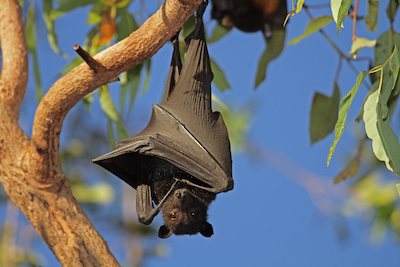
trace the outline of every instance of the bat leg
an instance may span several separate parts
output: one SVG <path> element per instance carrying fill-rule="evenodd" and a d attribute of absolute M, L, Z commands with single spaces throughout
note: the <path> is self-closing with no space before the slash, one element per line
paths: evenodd
<path fill-rule="evenodd" d="M 156 215 L 160 212 L 162 205 L 171 193 L 175 187 L 178 181 L 175 181 L 168 192 L 166 193 L 164 197 L 156 207 L 153 207 L 153 204 L 151 194 L 151 189 L 150 185 L 146 184 L 142 184 L 137 186 L 137 196 L 136 207 L 138 215 L 139 221 L 145 225 L 149 225 L 153 220 Z"/>

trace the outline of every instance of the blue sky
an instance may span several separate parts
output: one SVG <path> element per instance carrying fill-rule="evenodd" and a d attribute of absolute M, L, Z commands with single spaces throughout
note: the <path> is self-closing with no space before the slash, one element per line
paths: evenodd
<path fill-rule="evenodd" d="M 317 194 L 311 194 L 299 183 L 316 178 L 333 194 L 346 194 L 346 183 L 334 187 L 332 180 L 345 164 L 344 160 L 355 148 L 356 136 L 363 132 L 363 125 L 354 123 L 367 91 L 366 87 L 361 87 L 350 109 L 348 124 L 343 137 L 339 142 L 330 167 L 326 171 L 326 157 L 333 139 L 333 134 L 311 146 L 308 131 L 312 98 L 316 91 L 329 95 L 333 93 L 333 84 L 339 57 L 322 36 L 317 33 L 305 39 L 297 45 L 285 47 L 281 56 L 269 65 L 266 81 L 254 92 L 253 87 L 258 61 L 266 45 L 260 33 L 246 34 L 234 29 L 220 41 L 209 45 L 209 54 L 225 72 L 232 89 L 221 93 L 214 88 L 213 92 L 222 100 L 239 108 L 249 105 L 255 107 L 248 138 L 266 155 L 265 163 L 256 161 L 245 153 L 233 153 L 233 177 L 236 185 L 233 191 L 219 194 L 209 209 L 209 222 L 213 224 L 215 236 L 207 239 L 199 235 L 179 237 L 174 236 L 160 242 L 170 247 L 168 255 L 164 258 L 150 259 L 144 262 L 146 266 L 397 266 L 400 259 L 398 243 L 389 234 L 381 244 L 373 245 L 369 242 L 370 227 L 361 217 L 345 218 L 325 215 L 316 206 L 326 199 Z M 168 43 L 153 58 L 149 88 L 145 94 L 138 97 L 129 120 L 125 122 L 132 136 L 146 125 L 151 113 L 151 102 L 160 102 L 171 58 L 172 46 Z M 89 27 L 85 23 L 87 7 L 59 19 L 56 24 L 61 50 L 73 57 L 72 45 L 82 44 Z M 55 82 L 57 73 L 68 62 L 52 52 L 47 43 L 44 28 L 39 33 L 39 58 L 42 69 L 42 77 L 45 91 Z M 35 108 L 34 103 L 33 80 L 31 79 L 22 111 L 21 124 L 29 135 Z M 346 53 L 351 49 L 351 22 L 348 18 L 344 24 L 345 28 L 337 36 L 335 25 L 331 24 L 325 29 Z M 291 19 L 287 27 L 287 40 L 302 34 L 309 18 L 302 12 Z M 389 28 L 385 13 L 387 1 L 382 1 L 377 33 L 366 33 L 364 23 L 360 21 L 357 32 L 360 37 L 377 38 L 377 34 Z M 121 261 L 117 235 L 102 226 L 99 221 L 91 221 L 107 241 L 116 258 Z M 354 84 L 357 76 L 344 63 L 339 82 L 340 93 L 342 98 Z M 103 130 L 106 134 L 106 120 L 96 103 L 87 118 L 104 124 Z M 339 222 L 348 226 L 349 238 L 341 243 L 335 229 Z M 57 260 L 43 247 L 49 266 L 57 266 Z M 209 18 L 210 6 L 205 17 L 207 30 L 216 24 Z M 367 69 L 367 62 L 355 63 L 359 71 Z M 361 2 L 360 14 L 366 14 L 365 2 Z M 70 114 L 82 112 L 81 103 Z M 152 222 L 158 227 L 162 222 L 161 217 Z M 372 55 L 372 50 L 365 49 L 364 55 Z M 321 3 L 317 1 L 307 1 L 308 5 Z M 313 13 L 322 12 L 329 12 L 329 8 Z M 114 85 L 110 89 L 115 91 L 119 88 Z M 62 138 L 61 147 L 67 145 Z M 342 203 L 336 198 L 334 203 Z M 393 185 L 398 182 L 393 178 Z"/>

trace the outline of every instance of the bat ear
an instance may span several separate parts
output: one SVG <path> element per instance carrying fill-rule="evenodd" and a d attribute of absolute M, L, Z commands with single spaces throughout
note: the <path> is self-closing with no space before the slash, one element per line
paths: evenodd
<path fill-rule="evenodd" d="M 163 239 L 170 237 L 172 234 L 173 233 L 167 226 L 163 225 L 159 228 L 158 236 L 161 238 L 165 238 Z"/>
<path fill-rule="evenodd" d="M 213 228 L 211 224 L 205 221 L 206 222 L 204 222 L 200 225 L 199 232 L 205 237 L 210 237 L 214 235 L 213 230 Z"/>

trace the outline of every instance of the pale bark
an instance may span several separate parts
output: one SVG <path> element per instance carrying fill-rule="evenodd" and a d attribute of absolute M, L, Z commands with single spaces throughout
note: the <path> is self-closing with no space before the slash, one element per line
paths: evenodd
<path fill-rule="evenodd" d="M 167 0 L 154 15 L 147 20 L 140 28 L 125 39 L 96 55 L 94 59 L 103 66 L 95 72 L 86 63 L 82 63 L 56 82 L 40 102 L 35 115 L 31 141 L 18 126 L 18 113 L 26 88 L 28 73 L 27 49 L 21 12 L 16 0 L 1 0 L 0 11 L 0 35 L 3 64 L 0 79 L 0 180 L 10 198 L 25 215 L 63 266 L 119 266 L 105 241 L 97 232 L 72 194 L 68 180 L 62 172 L 59 159 L 59 138 L 63 121 L 67 113 L 82 97 L 100 86 L 116 79 L 117 75 L 135 66 L 156 53 L 180 28 L 193 13 L 202 1 Z"/>

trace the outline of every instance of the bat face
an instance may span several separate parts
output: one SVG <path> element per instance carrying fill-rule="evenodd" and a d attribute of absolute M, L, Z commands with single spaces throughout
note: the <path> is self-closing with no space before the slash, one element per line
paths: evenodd
<path fill-rule="evenodd" d="M 173 233 L 177 235 L 189 234 L 191 235 L 199 232 L 207 237 L 212 236 L 212 226 L 207 221 L 207 215 L 208 205 L 215 199 L 216 194 L 207 191 L 187 184 L 181 181 L 192 181 L 194 184 L 201 183 L 201 181 L 172 165 L 165 161 L 155 158 L 153 160 L 154 166 L 157 166 L 152 176 L 151 186 L 153 195 L 152 198 L 155 204 L 159 204 L 167 193 L 168 189 L 170 189 L 175 180 L 179 181 L 174 187 L 172 192 L 166 199 L 163 204 L 161 209 L 164 221 L 164 225 L 160 228 L 159 237 L 163 238 L 167 238 Z"/>
<path fill-rule="evenodd" d="M 213 235 L 213 228 L 207 221 L 207 216 L 208 204 L 203 201 L 186 188 L 176 189 L 172 195 L 167 199 L 163 206 L 162 210 L 164 222 L 165 223 L 159 231 L 159 237 L 164 238 L 168 237 L 173 233 L 177 235 L 190 234 L 195 234 L 199 232 L 204 236 L 209 237 Z"/>

